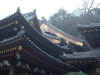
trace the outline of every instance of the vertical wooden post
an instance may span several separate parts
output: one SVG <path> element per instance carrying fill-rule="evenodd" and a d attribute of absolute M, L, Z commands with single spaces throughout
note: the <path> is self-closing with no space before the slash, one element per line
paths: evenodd
<path fill-rule="evenodd" d="M 96 72 L 88 72 L 87 75 L 96 75 Z"/>
<path fill-rule="evenodd" d="M 15 72 L 13 67 L 12 66 L 9 70 L 9 75 L 15 75 Z"/>

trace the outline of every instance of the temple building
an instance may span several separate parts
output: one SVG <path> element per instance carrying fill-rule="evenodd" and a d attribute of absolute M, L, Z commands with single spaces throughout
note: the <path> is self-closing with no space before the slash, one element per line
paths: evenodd
<path fill-rule="evenodd" d="M 19 12 L 21 11 L 18 11 L 16 12 L 10 16 L 0 21 L 0 74 L 3 75 L 7 75 L 8 72 L 9 74 L 10 75 L 38 75 L 66 75 L 66 72 L 81 72 L 79 71 L 89 74 L 96 71 L 96 68 L 100 67 L 100 51 L 99 49 L 93 50 L 87 49 L 86 51 L 79 49 L 82 51 L 77 51 L 76 45 L 83 46 L 83 42 L 81 40 L 73 38 L 73 37 L 65 33 L 54 27 L 50 26 L 46 24 L 42 24 L 40 27 L 38 20 L 35 13 L 34 17 L 32 17 L 32 14 L 27 16 L 24 15 Z M 76 47 L 72 47 L 73 51 L 72 51 L 67 48 L 62 48 L 62 47 L 55 44 L 48 39 L 49 37 L 52 38 L 54 38 L 59 37 L 65 39 L 67 44 L 71 42 L 71 46 L 75 46 Z M 49 34 L 47 39 L 47 37 L 43 35 L 45 34 Z M 33 20 L 29 19 L 32 18 Z M 31 16 L 30 17 L 30 18 L 27 17 Z M 53 36 L 49 36 L 49 35 L 51 35 Z M 98 26 L 97 29 L 99 28 Z"/>
<path fill-rule="evenodd" d="M 77 45 L 82 46 L 84 45 L 82 39 L 78 38 L 75 37 L 67 33 L 66 33 L 63 31 L 57 28 L 50 24 L 48 24 L 44 22 L 43 22 L 40 27 L 40 28 L 45 35 L 45 32 L 50 32 L 58 36 L 59 37 L 60 37 L 66 40 L 66 44 L 67 43 L 71 42 Z"/>

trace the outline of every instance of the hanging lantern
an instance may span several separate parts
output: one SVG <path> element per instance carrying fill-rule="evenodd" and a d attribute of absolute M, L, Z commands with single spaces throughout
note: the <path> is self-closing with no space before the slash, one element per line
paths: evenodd
<path fill-rule="evenodd" d="M 18 47 L 18 51 L 22 51 L 23 47 L 21 45 L 19 46 Z"/>

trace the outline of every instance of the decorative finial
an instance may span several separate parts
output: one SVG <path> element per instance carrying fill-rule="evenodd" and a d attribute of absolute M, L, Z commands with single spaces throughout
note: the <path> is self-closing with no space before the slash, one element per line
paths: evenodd
<path fill-rule="evenodd" d="M 18 7 L 17 10 L 17 12 L 20 12 L 20 7 Z"/>
<path fill-rule="evenodd" d="M 36 9 L 35 8 L 33 12 L 34 12 L 35 15 L 36 13 Z"/>

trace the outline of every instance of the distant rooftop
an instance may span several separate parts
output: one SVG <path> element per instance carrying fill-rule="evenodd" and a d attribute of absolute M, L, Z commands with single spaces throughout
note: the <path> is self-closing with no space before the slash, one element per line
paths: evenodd
<path fill-rule="evenodd" d="M 35 10 L 32 12 L 26 13 L 22 16 L 26 17 L 24 18 L 29 21 L 30 20 L 34 19 L 36 16 L 36 11 Z"/>
<path fill-rule="evenodd" d="M 86 28 L 91 27 L 92 28 L 93 27 L 100 26 L 100 23 L 92 23 L 88 25 L 83 25 L 79 24 L 78 27 L 85 27 Z"/>

